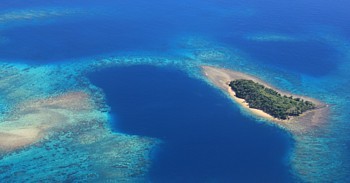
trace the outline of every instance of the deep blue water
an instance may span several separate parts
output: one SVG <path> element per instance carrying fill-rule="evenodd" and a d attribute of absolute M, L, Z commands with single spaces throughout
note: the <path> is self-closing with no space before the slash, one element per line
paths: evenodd
<path fill-rule="evenodd" d="M 334 49 L 329 45 L 314 41 L 309 41 L 273 42 L 259 42 L 239 40 L 230 40 L 231 43 L 239 44 L 240 48 L 245 51 L 249 53 L 249 56 L 253 58 L 257 63 L 267 64 L 275 67 L 284 68 L 293 72 L 302 73 L 314 76 L 320 76 L 325 75 L 337 68 L 337 56 Z M 317 69 L 314 67 L 317 66 Z"/>
<path fill-rule="evenodd" d="M 292 143 L 290 138 L 282 130 L 262 124 L 258 124 L 250 118 L 242 115 L 239 111 L 238 107 L 228 100 L 217 90 L 200 81 L 190 78 L 183 73 L 174 69 L 166 68 L 159 68 L 148 66 L 135 66 L 106 69 L 90 75 L 90 79 L 94 84 L 103 89 L 107 97 L 107 103 L 111 106 L 112 114 L 116 117 L 112 124 L 120 131 L 130 134 L 152 137 L 160 139 L 164 142 L 160 147 L 154 158 L 150 176 L 151 180 L 158 182 L 206 182 L 210 181 L 229 182 L 235 181 L 254 182 L 287 182 L 290 178 L 285 160 Z"/>

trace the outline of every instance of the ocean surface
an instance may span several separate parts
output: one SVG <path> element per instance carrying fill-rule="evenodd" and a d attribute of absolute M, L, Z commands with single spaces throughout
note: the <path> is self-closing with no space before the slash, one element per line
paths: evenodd
<path fill-rule="evenodd" d="M 2 0 L 0 4 L 0 63 L 12 64 L 16 68 L 28 67 L 58 70 L 49 76 L 60 77 L 60 72 L 78 78 L 71 84 L 60 82 L 50 85 L 56 79 L 31 81 L 43 88 L 24 88 L 20 97 L 15 98 L 10 92 L 0 92 L 1 120 L 12 110 L 12 106 L 22 101 L 47 97 L 68 91 L 82 90 L 99 92 L 98 96 L 91 92 L 94 99 L 103 99 L 109 116 L 108 126 L 116 133 L 159 140 L 160 144 L 149 153 L 150 165 L 144 180 L 155 182 L 350 182 L 350 157 L 349 113 L 350 97 L 350 21 L 349 1 L 310 0 L 283 1 L 271 0 L 264 1 L 250 0 L 207 0 L 147 1 L 135 0 L 127 1 L 115 0 L 88 1 L 76 0 L 51 1 L 37 0 Z M 241 71 L 261 78 L 284 90 L 318 99 L 330 105 L 330 113 L 325 124 L 308 133 L 295 134 L 247 113 L 216 88 L 210 85 L 200 73 L 199 65 L 209 65 Z M 7 72 L 3 66 L 0 79 L 6 83 Z M 0 171 L 9 181 L 14 174 Z M 45 70 L 37 76 L 45 79 Z M 14 83 L 14 88 L 24 86 Z"/>

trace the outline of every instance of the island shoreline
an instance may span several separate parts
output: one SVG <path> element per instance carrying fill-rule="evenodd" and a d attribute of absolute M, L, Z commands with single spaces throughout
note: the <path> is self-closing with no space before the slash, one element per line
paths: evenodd
<path fill-rule="evenodd" d="M 211 66 L 207 66 L 203 65 L 201 67 L 203 75 L 216 87 L 228 95 L 233 101 L 241 106 L 241 107 L 255 116 L 267 120 L 290 130 L 300 132 L 304 132 L 309 129 L 313 127 L 318 126 L 324 122 L 325 122 L 328 115 L 328 105 L 316 99 L 304 96 L 296 95 L 290 93 L 279 89 L 275 87 L 256 77 L 243 73 L 235 71 L 217 67 Z M 269 114 L 259 109 L 250 108 L 248 103 L 243 99 L 236 97 L 235 93 L 228 84 L 229 82 L 238 79 L 242 79 L 251 80 L 255 82 L 263 85 L 276 91 L 282 95 L 297 97 L 302 99 L 306 101 L 310 101 L 316 105 L 316 109 L 313 109 L 305 112 L 299 116 L 294 116 L 289 119 L 285 120 L 275 118 Z"/>

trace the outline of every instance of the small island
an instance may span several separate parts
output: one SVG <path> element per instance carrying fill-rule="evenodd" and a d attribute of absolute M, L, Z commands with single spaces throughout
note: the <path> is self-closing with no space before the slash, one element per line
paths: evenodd
<path fill-rule="evenodd" d="M 305 101 L 300 98 L 294 98 L 291 96 L 282 95 L 276 91 L 270 88 L 268 88 L 263 85 L 258 83 L 251 80 L 243 79 L 238 79 L 230 82 L 229 81 L 229 85 L 235 93 L 236 97 L 243 99 L 247 102 L 250 108 L 258 109 L 263 111 L 275 118 L 283 120 L 289 119 L 292 116 L 298 116 L 303 113 L 309 110 L 315 109 L 316 105 L 309 101 Z"/>
<path fill-rule="evenodd" d="M 260 117 L 277 124 L 284 128 L 297 133 L 303 133 L 326 122 L 328 117 L 329 109 L 328 105 L 318 100 L 308 97 L 295 95 L 281 90 L 262 80 L 254 76 L 239 72 L 222 68 L 219 68 L 211 66 L 201 66 L 204 75 L 208 80 L 214 86 L 220 89 L 236 103 L 240 105 L 241 107 L 255 116 Z"/>

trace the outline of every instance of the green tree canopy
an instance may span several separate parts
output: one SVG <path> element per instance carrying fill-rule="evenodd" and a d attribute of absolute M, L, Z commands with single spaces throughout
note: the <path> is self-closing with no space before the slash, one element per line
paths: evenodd
<path fill-rule="evenodd" d="M 234 92 L 236 93 L 236 97 L 243 99 L 248 103 L 250 108 L 253 108 L 261 110 L 267 113 L 276 118 L 281 119 L 289 119 L 290 116 L 298 116 L 304 112 L 308 110 L 315 109 L 316 105 L 311 102 L 298 98 L 289 97 L 281 94 L 274 90 L 266 87 L 262 85 L 251 80 L 240 79 L 236 80 L 230 82 L 229 85 Z"/>

